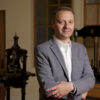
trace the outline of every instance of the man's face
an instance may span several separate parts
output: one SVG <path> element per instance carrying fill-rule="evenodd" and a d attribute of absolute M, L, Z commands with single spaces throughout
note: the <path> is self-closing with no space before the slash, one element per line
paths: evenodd
<path fill-rule="evenodd" d="M 65 39 L 69 39 L 73 33 L 74 29 L 74 16 L 72 12 L 68 11 L 59 11 L 56 16 L 55 20 L 53 24 L 53 27 L 55 31 L 55 36 L 60 39 L 65 40 Z"/>

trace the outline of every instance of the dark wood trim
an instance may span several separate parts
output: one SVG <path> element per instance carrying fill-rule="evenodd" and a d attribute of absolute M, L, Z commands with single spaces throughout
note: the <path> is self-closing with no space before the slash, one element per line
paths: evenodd
<path fill-rule="evenodd" d="M 0 73 L 1 73 L 5 72 L 6 68 L 5 61 L 5 42 L 6 38 L 5 34 L 6 30 L 5 32 L 5 25 L 6 27 L 5 22 L 5 10 L 0 10 L 0 41 L 2 42 L 2 46 L 1 43 L 0 44 L 1 45 L 0 48 L 0 54 L 1 52 L 0 59 Z M 5 100 L 5 94 L 6 96 L 5 88 L 3 84 L 0 84 L 0 100 Z"/>
<path fill-rule="evenodd" d="M 0 30 L 1 34 L 0 39 L 1 37 L 0 41 L 2 42 L 1 49 L 2 55 L 1 56 L 3 61 L 0 62 L 4 64 L 2 64 L 3 71 L 5 68 L 5 43 L 6 39 L 5 32 L 5 25 L 6 27 L 5 22 L 5 10 L 0 10 L 0 15 L 1 19 L 0 17 L 1 21 L 1 26 L 0 24 L 1 30 L 0 28 L 1 32 Z M 1 66 L 1 65 L 0 64 L 0 66 Z"/>

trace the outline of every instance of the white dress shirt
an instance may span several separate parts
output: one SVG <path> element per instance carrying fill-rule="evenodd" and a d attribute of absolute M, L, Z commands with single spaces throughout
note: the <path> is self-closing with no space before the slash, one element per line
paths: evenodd
<path fill-rule="evenodd" d="M 54 36 L 54 40 L 55 40 L 61 52 L 64 59 L 65 64 L 67 69 L 68 74 L 68 78 L 70 82 L 71 81 L 71 77 L 72 67 L 71 54 L 71 42 L 68 44 L 66 44 L 59 40 Z"/>

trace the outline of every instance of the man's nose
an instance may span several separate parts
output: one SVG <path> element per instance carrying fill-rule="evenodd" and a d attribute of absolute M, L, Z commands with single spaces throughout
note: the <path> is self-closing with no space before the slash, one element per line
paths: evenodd
<path fill-rule="evenodd" d="M 67 22 L 64 24 L 64 28 L 68 28 L 68 26 L 69 26 Z"/>

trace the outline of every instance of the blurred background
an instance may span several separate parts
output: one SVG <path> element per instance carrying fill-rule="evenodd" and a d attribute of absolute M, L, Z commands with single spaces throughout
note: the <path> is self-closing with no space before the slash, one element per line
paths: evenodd
<path fill-rule="evenodd" d="M 27 50 L 27 64 L 26 62 L 27 71 L 29 71 L 33 73 L 35 73 L 34 62 L 34 55 L 33 53 L 35 46 L 51 38 L 53 34 L 53 31 L 51 25 L 51 17 L 53 12 L 55 8 L 62 6 L 67 6 L 73 8 L 73 9 L 75 13 L 75 32 L 72 38 L 72 40 L 76 41 L 85 45 L 87 49 L 89 57 L 90 63 L 94 72 L 96 78 L 96 82 L 95 86 L 88 94 L 88 99 L 91 100 L 100 100 L 100 0 L 0 0 L 0 73 L 4 72 L 6 70 L 6 66 L 7 66 L 5 62 L 6 57 L 5 52 L 6 49 L 11 48 L 14 42 L 13 39 L 16 33 L 19 38 L 18 42 L 21 48 L 23 48 Z M 39 95 L 38 90 L 39 86 L 38 85 L 37 78 L 35 77 L 30 77 L 27 81 L 25 97 L 26 97 L 26 100 L 39 100 Z M 13 88 L 11 85 L 10 90 L 10 100 L 21 100 L 21 93 L 20 88 Z M 0 100 L 5 100 L 7 95 L 6 88 L 3 83 L 0 83 Z"/>

